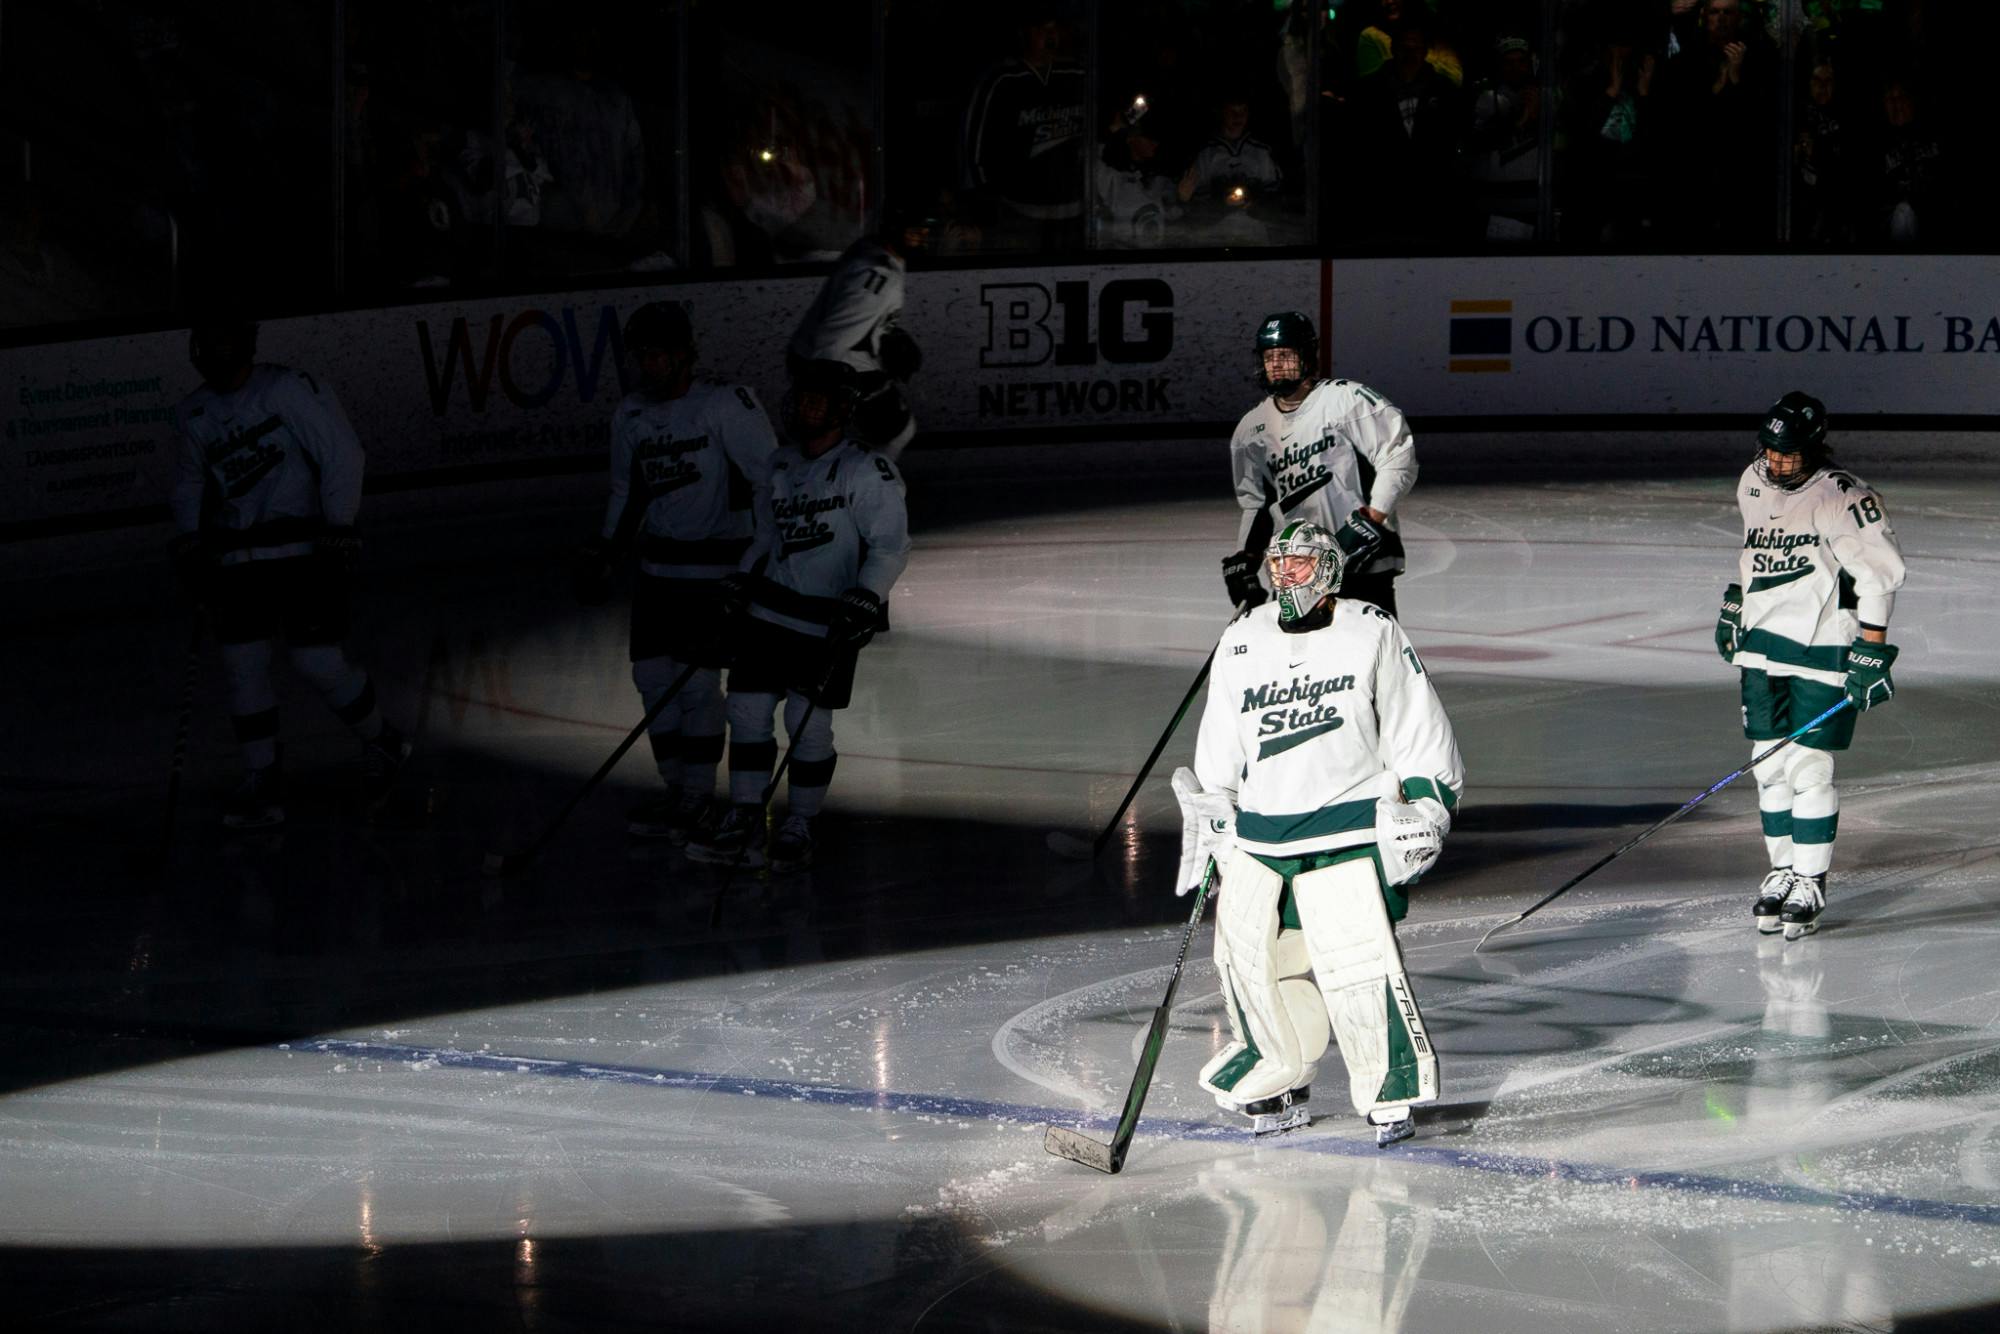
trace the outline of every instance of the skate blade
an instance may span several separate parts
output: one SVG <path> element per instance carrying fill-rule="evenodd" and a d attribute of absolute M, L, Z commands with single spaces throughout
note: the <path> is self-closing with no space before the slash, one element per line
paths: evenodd
<path fill-rule="evenodd" d="M 1385 1148 L 1413 1137 L 1415 1129 L 1414 1118 L 1406 1118 L 1402 1121 L 1386 1126 L 1377 1126 L 1376 1147 Z"/>
<path fill-rule="evenodd" d="M 1790 923 L 1784 925 L 1784 938 L 1788 941 L 1794 941 L 1817 932 L 1817 921 L 1805 923 Z"/>
<path fill-rule="evenodd" d="M 1283 1112 L 1252 1115 L 1250 1131 L 1253 1137 L 1279 1133 L 1310 1124 L 1311 1110 L 1303 1106 L 1295 1106 Z"/>
<path fill-rule="evenodd" d="M 1775 934 L 1783 927 L 1781 921 L 1775 917 L 1756 918 L 1756 928 L 1759 933 L 1766 934 Z"/>
<path fill-rule="evenodd" d="M 1112 1147 L 1067 1128 L 1050 1126 L 1045 1129 L 1044 1148 L 1048 1153 L 1080 1164 L 1106 1174 L 1116 1174 L 1123 1164 L 1113 1156 Z"/>

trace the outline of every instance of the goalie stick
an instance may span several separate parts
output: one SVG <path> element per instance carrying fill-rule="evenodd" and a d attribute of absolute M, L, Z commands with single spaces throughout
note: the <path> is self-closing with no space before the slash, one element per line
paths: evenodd
<path fill-rule="evenodd" d="M 1650 836 L 1687 813 L 1704 800 L 1851 704 L 1852 700 L 1844 697 L 1840 701 L 1752 758 L 1748 763 L 1724 777 L 1668 815 L 1649 827 L 1566 882 L 1521 913 L 1497 925 L 1483 935 L 1472 951 L 1477 954 L 1494 935 L 1524 920 Z"/>
<path fill-rule="evenodd" d="M 1045 1128 L 1044 1148 L 1047 1152 L 1107 1174 L 1117 1174 L 1124 1165 L 1167 1033 L 1169 1017 L 1188 952 L 1219 872 L 1211 859 L 1209 871 L 1198 890 L 1162 1002 L 1154 1012 L 1117 1126 L 1108 1145 L 1069 1128 L 1050 1125 Z"/>
<path fill-rule="evenodd" d="M 1051 831 L 1044 841 L 1051 852 L 1070 860 L 1093 860 L 1110 839 L 1206 681 L 1212 668 L 1218 645 L 1210 650 L 1184 697 L 1110 819 L 1094 838 L 1087 841 L 1082 837 L 1064 830 Z M 1231 624 L 1250 609 L 1238 603 Z"/>
<path fill-rule="evenodd" d="M 575 809 L 613 769 L 669 702 L 674 699 L 700 667 L 691 663 L 655 703 L 649 707 L 643 717 L 592 775 L 527 847 L 515 852 L 488 851 L 483 859 L 482 873 L 490 878 L 516 873 L 532 862 L 560 829 Z"/>

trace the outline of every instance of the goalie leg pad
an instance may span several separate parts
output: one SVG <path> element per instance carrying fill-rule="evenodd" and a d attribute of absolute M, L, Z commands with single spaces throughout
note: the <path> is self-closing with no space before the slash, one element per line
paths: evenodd
<path fill-rule="evenodd" d="M 1355 858 L 1297 876 L 1293 884 L 1305 937 L 1334 1035 L 1349 1069 L 1350 1095 L 1356 1111 L 1365 1115 L 1435 1100 L 1439 1092 L 1437 1061 L 1412 993 L 1372 858 Z"/>
<path fill-rule="evenodd" d="M 1225 867 L 1217 918 L 1215 956 L 1234 1040 L 1201 1071 L 1201 1082 L 1225 1109 L 1236 1110 L 1309 1083 L 1332 1036 L 1324 1005 L 1308 977 L 1309 958 L 1302 932 L 1281 930 L 1277 905 L 1284 879 L 1248 854 L 1238 851 Z"/>

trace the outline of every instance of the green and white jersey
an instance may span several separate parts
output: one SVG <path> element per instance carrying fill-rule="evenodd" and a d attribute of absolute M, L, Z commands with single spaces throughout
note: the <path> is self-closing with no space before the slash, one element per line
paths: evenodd
<path fill-rule="evenodd" d="M 641 570 L 655 577 L 710 580 L 749 566 L 773 543 L 770 473 L 777 446 L 773 429 L 755 394 L 746 387 L 696 382 L 680 397 L 659 400 L 637 392 L 626 397 L 613 416 L 610 455 L 610 495 L 602 526 L 604 540 L 616 544 L 636 529 Z"/>
<path fill-rule="evenodd" d="M 1237 541 L 1247 548 L 1260 518 L 1270 510 L 1278 530 L 1292 519 L 1306 519 L 1334 532 L 1363 504 L 1388 515 L 1383 550 L 1364 572 L 1400 571 L 1404 566 L 1401 541 L 1395 534 L 1397 505 L 1413 486 L 1418 471 L 1413 439 L 1404 415 L 1377 392 L 1355 381 L 1321 380 L 1296 409 L 1282 412 L 1268 394 L 1240 420 L 1230 443 L 1235 494 L 1244 512 Z"/>
<path fill-rule="evenodd" d="M 1743 590 L 1742 639 L 1733 664 L 1777 675 L 1802 676 L 1838 686 L 1845 680 L 1845 653 L 1863 623 L 1885 628 L 1905 574 L 1903 558 L 1879 494 L 1851 472 L 1829 465 L 1790 492 L 1771 487 L 1753 464 L 1740 477 L 1737 497 L 1745 528 L 1737 578 Z"/>
<path fill-rule="evenodd" d="M 1230 625 L 1217 647 L 1193 767 L 1205 791 L 1228 793 L 1238 808 L 1236 842 L 1254 854 L 1283 857 L 1369 844 L 1375 840 L 1376 801 L 1384 796 L 1430 797 L 1455 810 L 1464 784 L 1463 766 L 1449 720 L 1422 664 L 1398 623 L 1372 604 L 1336 598 L 1331 622 L 1314 630 L 1291 634 L 1280 628 L 1275 603 L 1266 603 Z"/>

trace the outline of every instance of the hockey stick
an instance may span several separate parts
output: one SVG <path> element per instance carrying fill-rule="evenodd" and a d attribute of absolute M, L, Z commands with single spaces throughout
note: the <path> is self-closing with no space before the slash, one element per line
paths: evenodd
<path fill-rule="evenodd" d="M 1219 873 L 1212 860 L 1208 873 L 1198 890 L 1161 1005 L 1155 1010 L 1113 1139 L 1107 1145 L 1066 1127 L 1046 1126 L 1044 1144 L 1045 1151 L 1109 1175 L 1121 1170 L 1135 1134 L 1140 1115 L 1167 1034 L 1170 1012 L 1193 937 Z"/>
<path fill-rule="evenodd" d="M 1748 763 L 1732 772 L 1692 798 L 1680 807 L 1599 860 L 1515 917 L 1501 923 L 1484 934 L 1473 951 L 1476 955 L 1495 934 L 1524 920 L 1650 836 L 1687 813 L 1703 801 L 1806 733 L 1812 730 L 1852 703 L 1852 699 L 1844 698 L 1839 702 L 1752 758 Z"/>
<path fill-rule="evenodd" d="M 1070 860 L 1093 860 L 1110 839 L 1209 676 L 1217 648 L 1212 647 L 1181 702 L 1112 816 L 1095 838 L 1087 842 L 1081 837 L 1064 830 L 1051 831 L 1044 841 L 1051 852 Z M 1232 623 L 1246 613 L 1248 607 L 1238 604 Z"/>
<path fill-rule="evenodd" d="M 642 718 L 599 767 L 526 848 L 512 853 L 493 851 L 486 852 L 482 865 L 482 873 L 490 877 L 504 876 L 519 871 L 533 861 L 561 828 L 571 814 L 619 762 L 669 702 L 674 699 L 695 673 L 702 669 L 696 664 L 690 664 L 655 703 L 650 706 Z"/>
<path fill-rule="evenodd" d="M 838 669 L 840 654 L 835 652 L 833 661 L 812 696 L 808 696 L 808 704 L 796 729 L 790 730 L 787 746 L 770 779 L 762 791 L 759 803 L 760 819 L 768 807 L 790 763 L 797 743 L 818 706 L 817 696 L 825 692 Z M 719 927 L 726 895 L 736 872 L 742 865 L 742 857 L 729 865 L 717 889 L 709 920 L 711 930 Z"/>
<path fill-rule="evenodd" d="M 192 621 L 186 655 L 179 709 L 164 806 L 162 830 L 156 862 L 164 866 L 171 852 L 177 821 L 179 795 L 194 707 L 197 675 L 203 629 L 202 619 L 198 610 Z"/>

